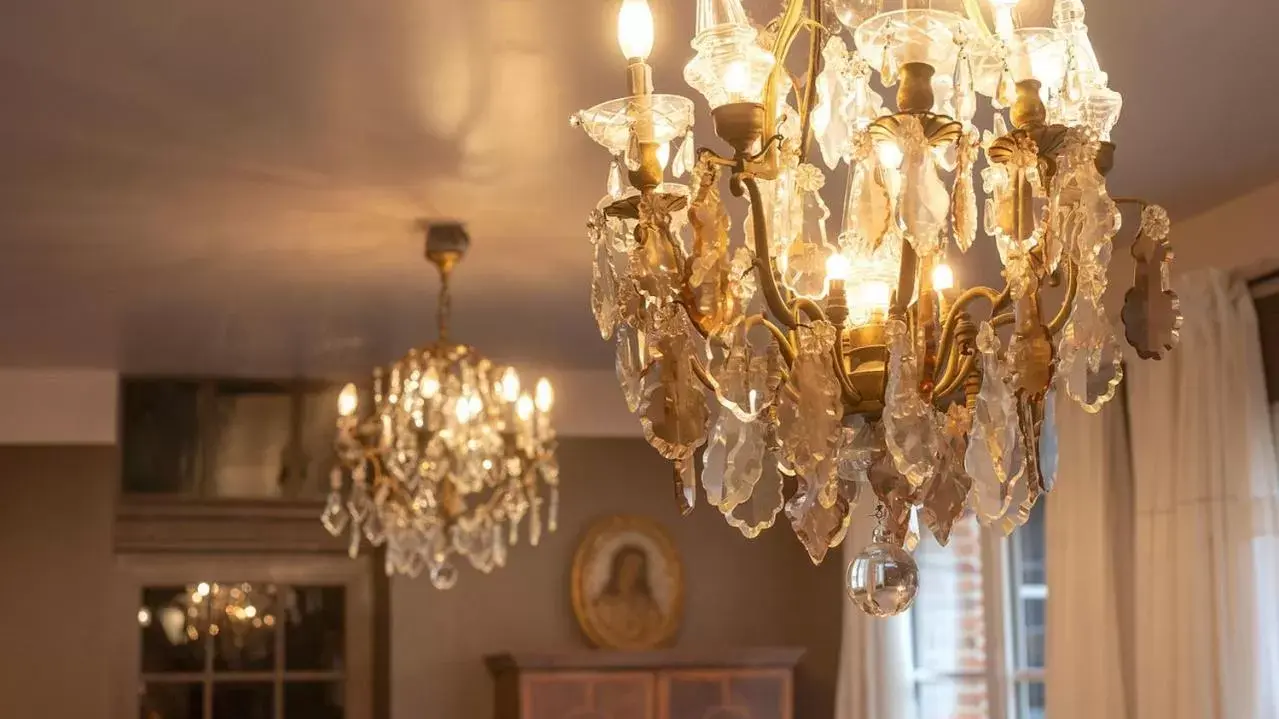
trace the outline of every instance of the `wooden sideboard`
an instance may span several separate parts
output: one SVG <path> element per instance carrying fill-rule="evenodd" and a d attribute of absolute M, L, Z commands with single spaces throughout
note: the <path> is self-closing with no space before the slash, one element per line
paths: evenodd
<path fill-rule="evenodd" d="M 793 672 L 804 650 L 788 648 L 758 648 L 706 652 L 666 651 L 644 652 L 614 652 L 600 651 L 565 654 L 503 654 L 484 658 L 495 680 L 495 719 L 793 719 Z"/>

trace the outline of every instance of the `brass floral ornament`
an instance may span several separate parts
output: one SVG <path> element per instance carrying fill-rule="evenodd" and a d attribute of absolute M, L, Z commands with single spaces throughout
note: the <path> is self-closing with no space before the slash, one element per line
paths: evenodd
<path fill-rule="evenodd" d="M 1060 394 L 1096 413 L 1115 395 L 1123 376 L 1123 353 L 1103 304 L 1122 202 L 1140 204 L 1143 218 L 1132 252 L 1139 265 L 1122 313 L 1128 340 L 1143 358 L 1162 358 L 1176 345 L 1182 317 L 1169 281 L 1168 215 L 1155 205 L 1110 197 L 1105 181 L 1116 152 L 1110 137 L 1122 107 L 1089 41 L 1082 0 L 1054 0 L 1051 27 L 1019 27 L 1013 0 L 906 0 L 900 8 L 883 0 L 785 1 L 780 15 L 759 31 L 737 0 L 697 0 L 697 30 L 684 77 L 709 103 L 716 134 L 732 151 L 694 150 L 692 100 L 654 92 L 648 58 L 654 37 L 647 0 L 622 0 L 618 39 L 628 63 L 629 95 L 580 112 L 570 119 L 613 155 L 604 195 L 587 222 L 594 262 L 591 303 L 602 337 L 616 341 L 618 380 L 651 445 L 674 462 L 678 501 L 686 513 L 696 502 L 696 484 L 733 527 L 754 538 L 783 515 L 815 563 L 844 540 L 852 507 L 872 497 L 880 521 L 873 542 L 849 569 L 849 596 L 866 612 L 885 617 L 909 607 L 918 584 L 912 558 L 919 519 L 943 545 L 963 514 L 1006 533 L 1021 525 L 1056 478 L 1054 407 Z M 1002 288 L 958 284 L 946 260 L 971 249 L 982 233 L 993 240 L 1006 282 Z M 832 170 L 847 165 L 842 211 L 832 214 L 821 193 L 830 178 L 817 162 Z M 793 80 L 785 69 L 794 43 L 805 30 L 810 38 L 806 75 Z M 877 70 L 884 87 L 896 86 L 896 112 L 888 109 L 870 81 Z M 993 113 L 985 134 L 974 123 L 983 95 Z M 740 222 L 745 242 L 733 243 L 734 222 Z M 987 160 L 977 183 L 978 154 Z"/>

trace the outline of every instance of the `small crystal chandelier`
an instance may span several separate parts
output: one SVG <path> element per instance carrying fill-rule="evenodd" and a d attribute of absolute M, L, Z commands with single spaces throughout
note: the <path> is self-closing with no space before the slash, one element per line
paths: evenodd
<path fill-rule="evenodd" d="M 1006 534 L 1025 522 L 1039 497 L 1052 488 L 1056 473 L 1054 407 L 1059 394 L 1095 413 L 1113 397 L 1122 377 L 1122 350 L 1102 303 L 1122 202 L 1140 207 L 1141 223 L 1131 250 L 1138 269 L 1121 311 L 1128 341 L 1142 358 L 1161 358 L 1176 345 L 1181 319 L 1177 296 L 1168 288 L 1169 222 L 1162 207 L 1109 196 L 1104 179 L 1115 158 L 1110 136 L 1122 106 L 1091 48 L 1081 0 L 1055 0 L 1052 27 L 1020 27 L 1014 0 L 885 3 L 881 0 L 785 0 L 780 16 L 758 29 L 737 0 L 697 0 L 697 27 L 684 77 L 709 103 L 716 133 L 732 154 L 693 149 L 693 101 L 654 91 L 647 58 L 653 46 L 652 18 L 646 0 L 623 0 L 618 19 L 618 39 L 628 63 L 629 95 L 574 114 L 572 121 L 613 155 L 606 192 L 586 223 L 594 258 L 591 304 L 603 338 L 616 340 L 618 380 L 650 443 L 674 463 L 677 495 L 685 512 L 693 508 L 699 478 L 708 501 L 748 537 L 757 536 L 783 512 L 815 564 L 844 539 L 852 507 L 864 496 L 874 499 L 879 522 L 873 542 L 849 567 L 848 594 L 860 608 L 878 617 L 900 613 L 913 602 L 919 577 L 912 556 L 919 518 L 942 545 L 965 512 Z M 958 285 L 946 259 L 968 251 L 981 232 L 994 239 L 1006 283 L 1003 288 Z M 847 165 L 842 214 L 833 218 L 821 194 L 828 173 L 808 160 L 813 139 L 826 169 Z M 810 35 L 806 75 L 793 82 L 785 68 L 793 43 L 805 29 Z M 721 194 L 725 174 L 730 195 L 744 199 L 744 244 L 729 242 L 733 215 Z M 884 87 L 896 86 L 896 111 L 887 109 L 872 80 L 876 70 Z M 984 136 L 975 125 L 981 96 L 992 113 Z"/>
<path fill-rule="evenodd" d="M 455 584 L 459 574 L 452 555 L 460 555 L 485 574 L 505 565 L 509 547 L 518 541 L 520 524 L 526 519 L 529 543 L 538 545 L 544 528 L 555 532 L 557 522 L 559 470 L 555 454 L 555 435 L 549 420 L 554 395 L 548 379 L 539 379 L 532 395 L 523 390 L 515 369 L 495 365 L 468 346 L 449 342 L 450 274 L 470 243 L 464 229 L 458 224 L 436 225 L 429 227 L 425 253 L 441 275 L 437 342 L 411 351 L 387 370 L 374 369 L 370 414 L 359 418 L 360 392 L 350 383 L 339 394 L 336 451 L 339 463 L 332 471 L 330 495 L 321 520 L 335 537 L 350 528 L 350 556 L 357 557 L 362 537 L 375 546 L 386 545 L 386 572 L 417 576 L 426 568 L 435 587 L 446 590 Z"/>
<path fill-rule="evenodd" d="M 248 651 L 258 653 L 271 650 L 273 634 L 257 630 L 270 629 L 276 625 L 279 611 L 277 591 L 274 585 L 256 589 L 251 583 L 222 584 L 215 582 L 202 582 L 186 586 L 184 592 L 176 596 L 169 605 L 158 610 L 158 617 L 153 617 L 151 607 L 142 607 L 138 614 L 139 625 L 147 629 L 157 618 L 166 637 L 173 646 L 199 642 L 205 637 L 215 638 L 220 644 L 219 652 Z"/>

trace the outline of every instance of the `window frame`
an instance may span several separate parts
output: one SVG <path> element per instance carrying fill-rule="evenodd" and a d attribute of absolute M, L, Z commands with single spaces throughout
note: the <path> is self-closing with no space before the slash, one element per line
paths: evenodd
<path fill-rule="evenodd" d="M 229 554 L 171 555 L 117 555 L 107 630 L 112 640 L 110 646 L 119 647 L 121 651 L 103 659 L 113 663 L 112 679 L 113 717 L 120 719 L 136 719 L 139 715 L 139 690 L 143 676 L 137 616 L 143 587 L 185 585 L 203 579 L 221 581 L 258 581 L 291 586 L 342 586 L 345 591 L 345 621 L 343 681 L 346 719 L 371 719 L 373 712 L 374 627 L 373 622 L 374 591 L 371 560 L 366 557 L 354 561 L 344 557 L 325 556 L 271 555 L 250 556 Z M 285 672 L 282 666 L 276 666 L 272 672 L 278 677 L 286 673 L 305 680 L 308 671 Z M 227 673 L 225 679 L 235 679 L 235 673 Z M 210 699 L 207 695 L 204 706 L 207 712 Z M 329 672 L 309 672 L 318 676 Z M 189 677 L 184 675 L 178 681 L 187 681 Z M 277 703 L 277 717 L 282 709 Z M 206 682 L 202 672 L 199 681 Z"/>
<path fill-rule="evenodd" d="M 979 527 L 986 654 L 986 671 L 938 672 L 920 669 L 914 656 L 917 617 L 912 617 L 910 629 L 910 652 L 912 672 L 912 689 L 917 702 L 922 685 L 944 681 L 963 681 L 986 680 L 988 719 L 1028 719 L 1020 714 L 1019 687 L 1025 684 L 1045 682 L 1045 670 L 1019 667 L 1016 624 L 1020 619 L 1020 609 L 1014 595 L 1019 588 L 1013 575 L 1017 546 L 1012 537 L 1005 537 L 988 527 Z M 1046 599 L 1048 594 L 1046 582 L 1042 585 L 1030 585 L 1025 589 Z M 976 521 L 970 517 L 960 521 Z"/>

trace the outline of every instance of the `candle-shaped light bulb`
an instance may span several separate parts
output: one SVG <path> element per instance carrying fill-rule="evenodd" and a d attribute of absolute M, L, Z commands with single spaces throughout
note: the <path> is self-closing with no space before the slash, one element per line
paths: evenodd
<path fill-rule="evenodd" d="M 1005 39 L 1011 37 L 1015 30 L 1013 11 L 1020 0 L 991 0 L 996 35 Z"/>
<path fill-rule="evenodd" d="M 438 373 L 434 366 L 430 366 L 424 373 L 421 383 L 421 391 L 424 398 L 431 399 L 440 391 L 440 382 Z"/>
<path fill-rule="evenodd" d="M 751 80 L 750 75 L 750 70 L 745 61 L 735 60 L 726 64 L 722 80 L 724 91 L 731 96 L 745 94 L 749 88 Z"/>
<path fill-rule="evenodd" d="M 933 268 L 932 275 L 932 285 L 934 290 L 939 292 L 954 288 L 954 277 L 953 272 L 947 264 L 938 264 Z"/>
<path fill-rule="evenodd" d="M 847 257 L 838 252 L 831 255 L 826 262 L 826 270 L 828 280 L 833 282 L 837 281 L 841 282 L 847 280 L 850 270 L 850 263 Z"/>
<path fill-rule="evenodd" d="M 881 141 L 876 144 L 876 152 L 880 163 L 885 167 L 892 169 L 896 169 L 900 167 L 904 158 L 903 152 L 897 143 L 892 141 Z"/>
<path fill-rule="evenodd" d="M 454 412 L 456 419 L 459 423 L 465 423 L 469 421 L 471 417 L 470 411 L 471 407 L 468 397 L 463 396 L 456 399 L 454 403 Z"/>
<path fill-rule="evenodd" d="M 341 391 L 338 398 L 338 412 L 341 417 L 350 417 L 355 414 L 358 407 L 359 397 L 358 390 L 354 384 L 348 383 Z"/>
<path fill-rule="evenodd" d="M 553 406 L 554 398 L 553 389 L 548 379 L 544 377 L 538 380 L 535 389 L 535 404 L 538 411 L 542 413 L 548 413 Z"/>
<path fill-rule="evenodd" d="M 515 369 L 509 367 L 503 372 L 499 386 L 499 393 L 502 400 L 506 402 L 514 402 L 518 399 L 520 392 L 520 381 Z"/>
<path fill-rule="evenodd" d="M 531 418 L 534 410 L 534 400 L 526 393 L 520 396 L 516 403 L 516 413 L 519 419 L 526 422 Z"/>
<path fill-rule="evenodd" d="M 647 0 L 623 0 L 618 15 L 617 26 L 618 42 L 624 56 L 630 61 L 643 61 L 651 54 L 654 40 L 653 18 Z"/>

